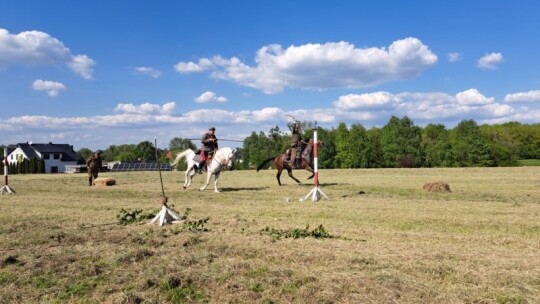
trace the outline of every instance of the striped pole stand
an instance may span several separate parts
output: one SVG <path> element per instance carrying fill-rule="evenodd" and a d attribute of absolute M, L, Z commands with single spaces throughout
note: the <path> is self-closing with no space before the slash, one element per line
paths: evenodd
<path fill-rule="evenodd" d="M 314 134 L 314 188 L 304 197 L 303 201 L 304 201 L 311 195 L 312 199 L 311 197 L 312 202 L 316 202 L 321 199 L 321 195 L 327 199 L 328 199 L 328 196 L 319 188 L 318 171 L 318 146 L 317 127 L 317 123 L 315 120 L 314 130 L 313 128 Z"/>
<path fill-rule="evenodd" d="M 8 171 L 9 163 L 7 159 L 7 147 L 5 147 L 4 150 L 4 156 L 3 160 L 4 170 L 4 185 L 1 189 L 0 187 L 0 194 L 12 194 L 16 193 L 8 184 Z"/>

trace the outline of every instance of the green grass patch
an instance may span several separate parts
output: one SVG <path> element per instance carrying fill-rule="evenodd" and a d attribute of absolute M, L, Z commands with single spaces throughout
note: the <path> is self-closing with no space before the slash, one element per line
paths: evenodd
<path fill-rule="evenodd" d="M 163 281 L 160 286 L 161 291 L 165 293 L 166 296 L 169 303 L 191 303 L 195 302 L 200 303 L 206 303 L 209 301 L 209 297 L 203 292 L 194 287 L 190 279 L 184 280 L 179 278 L 173 277 Z"/>
<path fill-rule="evenodd" d="M 95 289 L 97 285 L 97 281 L 91 280 L 90 281 L 86 281 L 74 282 L 67 285 L 64 288 L 58 295 L 58 299 L 63 300 L 74 298 L 79 298 L 87 295 Z"/>
<path fill-rule="evenodd" d="M 519 165 L 522 166 L 540 166 L 540 159 L 525 159 L 521 160 L 518 160 Z"/>

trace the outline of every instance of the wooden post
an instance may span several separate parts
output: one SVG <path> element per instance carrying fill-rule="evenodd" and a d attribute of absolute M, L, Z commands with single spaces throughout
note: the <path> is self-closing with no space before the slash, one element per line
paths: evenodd
<path fill-rule="evenodd" d="M 167 203 L 168 199 L 165 195 L 162 176 L 160 167 L 159 158 L 157 150 L 158 149 L 157 144 L 157 138 L 155 138 L 155 149 L 156 161 L 160 178 L 161 188 L 162 192 L 161 203 L 162 206 L 160 212 L 153 218 L 149 224 L 152 224 L 157 221 L 160 227 L 167 223 L 180 223 L 184 221 L 178 214 L 168 207 Z"/>

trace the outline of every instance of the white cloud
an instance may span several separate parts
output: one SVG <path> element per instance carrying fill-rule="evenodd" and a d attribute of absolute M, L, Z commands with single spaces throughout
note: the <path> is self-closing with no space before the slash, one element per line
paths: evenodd
<path fill-rule="evenodd" d="M 487 54 L 479 59 L 477 63 L 477 66 L 482 69 L 495 69 L 497 68 L 497 64 L 503 61 L 503 55 L 500 53 L 489 53 L 491 54 Z"/>
<path fill-rule="evenodd" d="M 41 91 L 45 91 L 48 95 L 53 97 L 58 95 L 59 91 L 64 90 L 66 89 L 65 85 L 59 82 L 57 82 L 45 80 L 46 81 L 39 79 L 35 81 L 34 81 L 31 87 L 35 90 Z"/>
<path fill-rule="evenodd" d="M 93 77 L 93 67 L 95 63 L 92 59 L 85 55 L 77 55 L 72 57 L 72 61 L 68 64 L 70 68 L 78 74 L 85 79 L 92 79 Z"/>
<path fill-rule="evenodd" d="M 224 103 L 228 101 L 228 99 L 224 97 L 220 96 L 217 96 L 214 92 L 208 91 L 207 91 L 202 94 L 199 97 L 195 98 L 195 101 L 199 103 Z"/>
<path fill-rule="evenodd" d="M 205 71 L 209 69 L 214 65 L 212 61 L 211 60 L 206 58 L 201 58 L 198 63 L 190 62 L 181 62 L 177 63 L 174 67 L 179 73 L 188 74 L 193 73 L 197 73 Z"/>
<path fill-rule="evenodd" d="M 145 75 L 147 75 L 153 78 L 158 78 L 162 75 L 161 71 L 155 69 L 150 67 L 137 67 L 135 68 L 134 69 L 135 73 Z"/>
<path fill-rule="evenodd" d="M 280 45 L 271 45 L 265 46 L 258 50 L 255 58 L 256 66 L 249 66 L 236 57 L 225 59 L 220 56 L 199 59 L 198 63 L 190 62 L 180 62 L 175 66 L 176 70 L 182 73 L 202 72 L 208 70 L 212 70 L 212 77 L 229 81 L 260 90 L 269 94 L 282 92 L 286 87 L 293 88 L 316 89 L 341 88 L 359 88 L 368 87 L 387 82 L 414 78 L 437 62 L 437 56 L 428 49 L 420 40 L 411 37 L 393 42 L 388 48 L 357 48 L 352 44 L 345 42 L 291 46 L 284 50 Z"/>
<path fill-rule="evenodd" d="M 476 89 L 470 89 L 465 91 L 457 93 L 456 98 L 458 104 L 463 105 L 479 105 L 490 104 L 494 102 L 494 98 L 488 98 L 483 95 Z"/>
<path fill-rule="evenodd" d="M 343 96 L 340 96 L 338 100 L 334 102 L 334 106 L 341 109 L 350 110 L 371 110 L 393 108 L 402 100 L 398 97 L 388 92 L 373 92 L 375 93 L 370 93 L 358 95 L 356 94 L 351 94 Z"/>
<path fill-rule="evenodd" d="M 450 62 L 456 62 L 461 60 L 462 58 L 462 54 L 455 52 L 452 53 L 449 53 L 447 54 L 449 63 Z"/>
<path fill-rule="evenodd" d="M 115 111 L 120 112 L 131 114 L 158 114 L 165 115 L 172 114 L 175 108 L 175 102 L 170 102 L 161 106 L 157 104 L 146 103 L 139 105 L 135 105 L 131 103 L 121 103 L 116 106 Z"/>
<path fill-rule="evenodd" d="M 505 96 L 504 101 L 509 102 L 540 102 L 540 90 L 530 90 L 532 91 L 524 92 L 520 92 L 516 93 L 508 94 Z"/>
<path fill-rule="evenodd" d="M 75 72 L 85 79 L 91 79 L 95 63 L 92 59 L 85 55 L 73 55 L 69 49 L 64 46 L 62 42 L 46 33 L 38 31 L 28 31 L 22 32 L 16 35 L 10 34 L 7 30 L 0 28 L 0 67 L 16 64 L 27 65 L 46 65 L 66 65 Z"/>
<path fill-rule="evenodd" d="M 274 107 L 270 107 L 253 110 L 233 111 L 217 109 L 201 109 L 175 114 L 175 102 L 162 104 L 148 103 L 141 104 L 123 103 L 116 105 L 116 113 L 111 115 L 68 117 L 34 116 L 28 115 L 8 118 L 0 121 L 0 127 L 4 132 L 3 139 L 6 143 L 21 142 L 34 138 L 54 139 L 54 134 L 64 133 L 81 134 L 74 137 L 65 137 L 72 144 L 79 144 L 83 146 L 96 145 L 96 138 L 100 138 L 101 148 L 120 143 L 115 138 L 120 138 L 121 143 L 135 143 L 159 136 L 161 142 L 165 142 L 175 136 L 186 138 L 196 138 L 211 125 L 219 129 L 218 138 L 244 139 L 253 131 L 266 131 L 275 126 L 285 126 L 289 119 L 285 115 L 292 115 L 300 120 L 315 121 L 325 128 L 335 127 L 340 121 L 349 124 L 360 123 L 366 127 L 383 126 L 392 115 L 400 117 L 407 115 L 418 125 L 424 125 L 428 123 L 442 123 L 449 127 L 464 119 L 473 119 L 480 123 L 499 123 L 509 121 L 519 121 L 525 123 L 537 123 L 540 119 L 540 110 L 526 107 L 515 108 L 510 105 L 498 103 L 492 98 L 488 98 L 476 89 L 469 89 L 452 95 L 442 92 L 403 92 L 399 93 L 377 92 L 355 95 L 344 95 L 336 100 L 345 102 L 328 108 L 299 108 L 290 110 Z"/>

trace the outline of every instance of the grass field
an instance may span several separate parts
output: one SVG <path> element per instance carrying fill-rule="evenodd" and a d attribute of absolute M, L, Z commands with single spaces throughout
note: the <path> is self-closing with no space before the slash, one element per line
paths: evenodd
<path fill-rule="evenodd" d="M 519 165 L 524 166 L 540 166 L 540 159 L 522 159 L 524 160 L 519 160 Z"/>
<path fill-rule="evenodd" d="M 183 174 L 179 172 L 163 172 L 163 178 L 170 205 L 181 214 L 189 207 L 188 224 L 168 225 L 160 228 L 146 220 L 125 225 L 117 224 L 121 209 L 151 213 L 159 212 L 161 191 L 158 172 L 107 173 L 100 176 L 116 178 L 117 185 L 110 187 L 88 187 L 86 175 L 19 175 L 10 177 L 10 184 L 18 194 L 0 196 L 0 303 L 540 303 L 540 167 L 509 168 L 326 170 L 320 171 L 321 187 L 330 199 L 317 202 L 299 202 L 313 187 L 308 184 L 298 187 L 285 174 L 282 187 L 277 186 L 274 170 L 224 172 L 220 182 L 221 193 L 214 194 L 212 184 L 204 193 L 196 190 L 202 183 L 202 177 L 197 175 L 191 189 L 182 191 Z M 441 180 L 450 184 L 452 193 L 428 193 L 421 190 L 424 183 Z M 295 175 L 305 182 L 308 172 L 295 171 Z"/>

